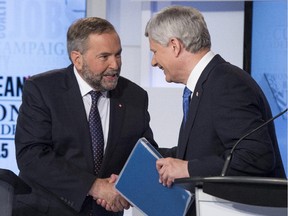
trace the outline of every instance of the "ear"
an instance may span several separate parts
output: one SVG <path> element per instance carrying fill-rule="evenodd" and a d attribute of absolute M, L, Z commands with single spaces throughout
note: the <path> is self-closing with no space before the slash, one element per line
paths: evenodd
<path fill-rule="evenodd" d="M 81 71 L 82 69 L 83 61 L 83 57 L 81 53 L 77 51 L 72 51 L 71 54 L 71 59 L 74 65 L 78 71 Z"/>
<path fill-rule="evenodd" d="M 169 42 L 169 46 L 171 46 L 171 48 L 174 53 L 176 57 L 178 57 L 182 49 L 182 44 L 180 40 L 176 38 L 171 38 Z"/>

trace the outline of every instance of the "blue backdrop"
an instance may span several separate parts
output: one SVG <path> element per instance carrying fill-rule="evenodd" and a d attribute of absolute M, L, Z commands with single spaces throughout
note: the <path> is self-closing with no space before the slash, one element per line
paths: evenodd
<path fill-rule="evenodd" d="M 274 116 L 287 108 L 287 77 L 288 79 L 287 70 L 287 0 L 277 0 L 275 1 L 253 1 L 252 36 L 252 46 L 251 69 L 251 74 L 261 86 L 266 96 L 267 96 Z M 287 175 L 287 113 L 275 120 L 276 130 L 281 153 Z"/>

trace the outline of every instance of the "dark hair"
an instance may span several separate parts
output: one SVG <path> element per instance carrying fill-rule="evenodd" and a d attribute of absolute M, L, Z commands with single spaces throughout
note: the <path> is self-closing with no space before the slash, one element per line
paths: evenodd
<path fill-rule="evenodd" d="M 107 33 L 116 32 L 115 28 L 114 27 L 111 23 L 104 19 L 96 17 L 90 17 L 86 18 L 82 18 L 75 21 L 69 28 L 67 32 L 67 49 L 69 57 L 70 59 L 70 55 L 72 51 L 78 51 L 83 54 L 86 51 L 87 47 L 87 38 L 92 34 L 100 34 Z"/>

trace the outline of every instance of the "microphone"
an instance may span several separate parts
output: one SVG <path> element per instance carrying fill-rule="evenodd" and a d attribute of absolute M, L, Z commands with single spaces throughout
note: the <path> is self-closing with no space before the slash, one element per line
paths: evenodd
<path fill-rule="evenodd" d="M 268 120 L 262 124 L 245 135 L 240 138 L 235 144 L 231 150 L 225 161 L 221 174 L 222 178 L 223 177 L 225 176 L 229 165 L 230 165 L 232 156 L 235 149 L 240 142 L 247 137 L 260 129 L 269 123 L 285 113 L 288 109 L 286 107 L 286 109 L 275 116 Z"/>

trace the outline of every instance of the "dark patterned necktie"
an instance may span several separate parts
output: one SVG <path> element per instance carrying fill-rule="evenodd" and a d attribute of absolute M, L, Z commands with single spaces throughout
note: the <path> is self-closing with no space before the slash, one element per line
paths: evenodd
<path fill-rule="evenodd" d="M 92 143 L 92 147 L 94 163 L 94 171 L 96 175 L 97 175 L 100 169 L 102 163 L 104 150 L 104 142 L 103 133 L 100 115 L 99 112 L 97 105 L 98 100 L 101 96 L 101 92 L 91 91 L 90 90 L 91 99 L 92 97 L 92 102 L 90 111 L 89 116 L 89 123 L 91 138 Z"/>
<path fill-rule="evenodd" d="M 193 91 L 191 91 L 186 87 L 184 88 L 183 97 L 183 108 L 184 120 L 184 124 L 185 124 L 187 119 L 189 108 L 190 100 L 192 92 Z"/>

